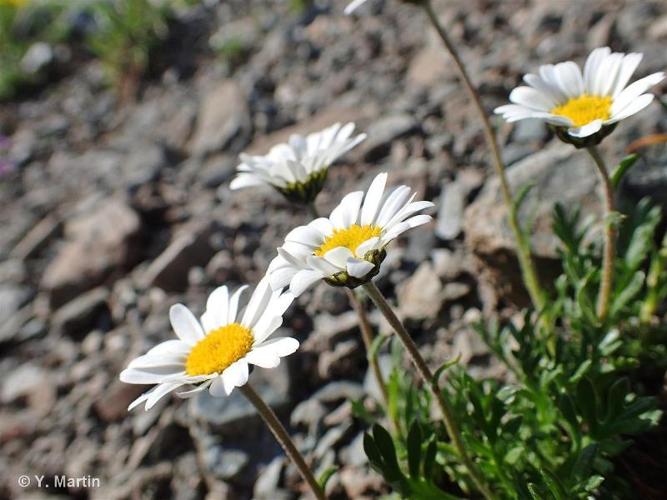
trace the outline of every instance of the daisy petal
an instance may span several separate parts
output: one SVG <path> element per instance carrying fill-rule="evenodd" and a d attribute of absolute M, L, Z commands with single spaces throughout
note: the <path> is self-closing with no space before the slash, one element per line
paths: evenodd
<path fill-rule="evenodd" d="M 324 254 L 324 259 L 330 263 L 335 266 L 340 270 L 344 270 L 346 265 L 347 260 L 353 256 L 352 251 L 345 247 L 336 247 Z"/>
<path fill-rule="evenodd" d="M 209 392 L 211 396 L 216 397 L 223 397 L 227 395 L 225 389 L 223 380 L 222 375 L 215 377 L 209 388 Z"/>
<path fill-rule="evenodd" d="M 361 212 L 361 225 L 368 225 L 373 224 L 376 218 L 377 212 L 381 202 L 386 183 L 388 177 L 386 173 L 380 173 L 373 180 L 366 194 Z"/>
<path fill-rule="evenodd" d="M 298 297 L 307 290 L 324 277 L 321 271 L 311 270 L 301 270 L 295 274 L 290 284 L 290 292 L 296 297 Z"/>
<path fill-rule="evenodd" d="M 169 315 L 171 324 L 176 334 L 181 340 L 189 345 L 194 345 L 205 336 L 201 326 L 190 310 L 181 304 L 174 304 L 169 311 Z"/>
<path fill-rule="evenodd" d="M 574 137 L 582 138 L 587 137 L 594 134 L 598 132 L 602 126 L 602 120 L 595 120 L 581 127 L 577 128 L 571 128 L 568 130 L 568 134 Z"/>
<path fill-rule="evenodd" d="M 246 384 L 249 376 L 249 369 L 248 364 L 245 359 L 240 359 L 225 369 L 221 376 L 223 381 L 224 389 L 226 394 L 229 396 L 235 387 L 240 387 Z"/>
<path fill-rule="evenodd" d="M 370 262 L 363 259 L 349 259 L 347 263 L 347 271 L 350 276 L 357 278 L 362 278 L 368 274 L 375 266 L 375 265 Z"/>
<path fill-rule="evenodd" d="M 145 409 L 149 410 L 163 397 L 172 391 L 183 385 L 182 383 L 163 383 L 156 386 L 148 395 L 146 402 Z"/>

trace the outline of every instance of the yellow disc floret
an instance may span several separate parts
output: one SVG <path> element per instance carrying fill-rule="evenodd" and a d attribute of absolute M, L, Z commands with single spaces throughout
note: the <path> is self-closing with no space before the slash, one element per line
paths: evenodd
<path fill-rule="evenodd" d="M 252 333 L 249 329 L 238 323 L 231 323 L 210 332 L 191 349 L 186 361 L 186 373 L 191 376 L 200 375 L 207 375 L 221 372 L 240 359 L 251 350 L 254 340 Z"/>
<path fill-rule="evenodd" d="M 356 257 L 356 248 L 362 243 L 374 237 L 380 236 L 381 232 L 381 228 L 374 225 L 360 225 L 354 224 L 347 228 L 343 229 L 335 229 L 331 235 L 327 237 L 320 247 L 314 251 L 314 255 L 318 256 L 322 256 L 332 249 L 339 247 L 349 248 Z"/>
<path fill-rule="evenodd" d="M 570 119 L 575 127 L 581 127 L 595 120 L 606 120 L 610 118 L 612 102 L 611 96 L 594 96 L 585 94 L 578 97 L 569 99 L 566 103 L 552 109 L 551 113 L 556 115 L 565 117 Z"/>

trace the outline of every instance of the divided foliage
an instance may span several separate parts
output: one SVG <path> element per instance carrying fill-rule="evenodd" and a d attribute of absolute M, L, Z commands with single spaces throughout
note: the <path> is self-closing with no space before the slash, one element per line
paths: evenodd
<path fill-rule="evenodd" d="M 656 426 L 662 414 L 647 387 L 665 370 L 665 327 L 655 320 L 658 308 L 667 296 L 667 276 L 664 269 L 667 252 L 667 239 L 658 236 L 661 211 L 644 199 L 625 216 L 609 222 L 619 224 L 619 249 L 616 261 L 616 278 L 609 317 L 600 323 L 595 312 L 595 301 L 600 279 L 600 249 L 595 243 L 590 222 L 581 219 L 580 213 L 557 206 L 554 211 L 554 231 L 562 243 L 560 252 L 562 271 L 545 312 L 526 311 L 518 324 L 478 324 L 477 332 L 510 373 L 506 382 L 489 379 L 476 380 L 459 367 L 449 368 L 443 388 L 452 404 L 466 446 L 499 499 L 553 500 L 632 497 L 631 486 L 614 473 L 614 461 L 632 442 L 632 437 Z M 413 499 L 466 498 L 475 490 L 445 432 L 430 414 L 430 398 L 426 388 L 419 388 L 400 374 L 400 354 L 394 354 L 394 374 L 389 378 L 389 421 L 398 423 L 391 433 L 376 423 L 363 442 L 370 462 L 400 496 Z"/>

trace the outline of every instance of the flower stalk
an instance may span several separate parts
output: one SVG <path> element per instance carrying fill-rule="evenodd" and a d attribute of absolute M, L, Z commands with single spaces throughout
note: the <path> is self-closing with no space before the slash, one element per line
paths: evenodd
<path fill-rule="evenodd" d="M 616 250 L 616 224 L 612 217 L 615 209 L 614 204 L 614 193 L 613 186 L 604 161 L 595 145 L 587 148 L 587 149 L 593 160 L 603 186 L 603 197 L 605 205 L 604 224 L 604 248 L 602 270 L 602 275 L 597 304 L 597 314 L 600 321 L 604 321 L 608 313 L 609 303 L 611 292 L 613 286 L 614 270 L 614 262 Z"/>
<path fill-rule="evenodd" d="M 462 461 L 466 467 L 474 484 L 487 500 L 493 500 L 495 497 L 485 482 L 479 470 L 468 454 L 464 444 L 457 424 L 454 418 L 452 408 L 439 387 L 430 369 L 421 355 L 415 343 L 381 292 L 373 282 L 369 281 L 363 287 L 371 299 L 387 320 L 401 340 L 420 376 L 427 385 L 435 398 L 442 414 L 444 423 L 448 434 Z"/>
<path fill-rule="evenodd" d="M 273 411 L 261 398 L 253 388 L 248 383 L 239 388 L 249 402 L 256 408 L 259 414 L 287 455 L 297 467 L 303 478 L 308 484 L 313 493 L 318 500 L 325 500 L 326 496 L 303 457 L 294 444 L 286 430 Z"/>
<path fill-rule="evenodd" d="M 517 255 L 524 283 L 535 308 L 542 311 L 546 303 L 546 297 L 540 282 L 531 251 L 529 238 L 521 228 L 518 216 L 518 207 L 513 197 L 498 144 L 495 132 L 484 109 L 480 96 L 469 75 L 456 48 L 438 19 L 430 0 L 421 0 L 420 3 L 454 62 L 455 67 L 464 86 L 468 92 L 482 122 L 485 138 L 492 155 L 494 168 L 499 179 L 502 196 L 508 212 L 508 220 L 515 239 Z"/>

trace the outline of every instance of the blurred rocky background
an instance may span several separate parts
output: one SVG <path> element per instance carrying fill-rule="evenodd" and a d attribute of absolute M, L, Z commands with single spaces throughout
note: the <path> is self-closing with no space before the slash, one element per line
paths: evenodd
<path fill-rule="evenodd" d="M 207 293 L 219 284 L 257 283 L 287 231 L 308 217 L 269 189 L 228 190 L 241 151 L 264 152 L 293 133 L 314 131 L 336 122 L 355 121 L 370 137 L 334 167 L 318 203 L 321 212 L 329 211 L 348 190 L 365 187 L 379 171 L 389 171 L 391 184 L 406 183 L 437 204 L 434 224 L 412 232 L 392 249 L 378 282 L 392 298 L 434 366 L 459 353 L 473 373 L 503 377 L 470 326 L 484 315 L 514 316 L 526 302 L 511 249 L 511 239 L 479 123 L 447 57 L 419 9 L 393 0 L 371 0 L 352 17 L 342 16 L 345 1 L 225 0 L 172 5 L 169 16 L 150 18 L 153 39 L 136 41 L 142 49 L 119 69 L 116 34 L 105 32 L 103 13 L 88 11 L 87 2 L 72 2 L 49 23 L 64 30 L 36 40 L 25 17 L 22 49 L 11 54 L 1 43 L 0 166 L 0 498 L 289 499 L 301 496 L 299 476 L 238 391 L 225 400 L 202 396 L 185 402 L 169 396 L 150 412 L 125 409 L 145 388 L 119 383 L 118 374 L 131 359 L 172 335 L 167 316 L 168 306 L 181 301 L 200 313 Z M 639 75 L 666 69 L 667 4 L 659 0 L 474 0 L 435 2 L 435 7 L 460 49 L 489 110 L 503 103 L 522 75 L 543 63 L 572 59 L 580 62 L 597 46 L 644 53 Z M 335 498 L 372 498 L 385 490 L 379 477 L 368 469 L 361 445 L 364 423 L 352 419 L 352 399 L 372 407 L 377 388 L 371 382 L 355 317 L 342 292 L 321 285 L 291 308 L 284 328 L 302 340 L 302 349 L 273 372 L 257 370 L 250 380 L 284 420 L 317 471 L 338 467 L 327 491 Z M 587 155 L 559 143 L 544 126 L 526 121 L 510 127 L 494 117 L 514 185 L 534 184 L 524 207 L 524 220 L 534 222 L 534 245 L 546 280 L 555 273 L 556 246 L 548 218 L 556 199 L 594 216 L 599 209 L 595 175 Z M 631 140 L 667 129 L 666 111 L 657 101 L 641 114 L 622 123 L 602 150 L 610 162 L 620 159 Z M 631 172 L 620 193 L 629 204 L 648 194 L 667 204 L 667 162 L 646 162 Z M 100 478 L 101 488 L 22 489 L 16 481 L 20 474 Z M 370 318 L 381 332 L 387 328 L 373 312 Z"/>

